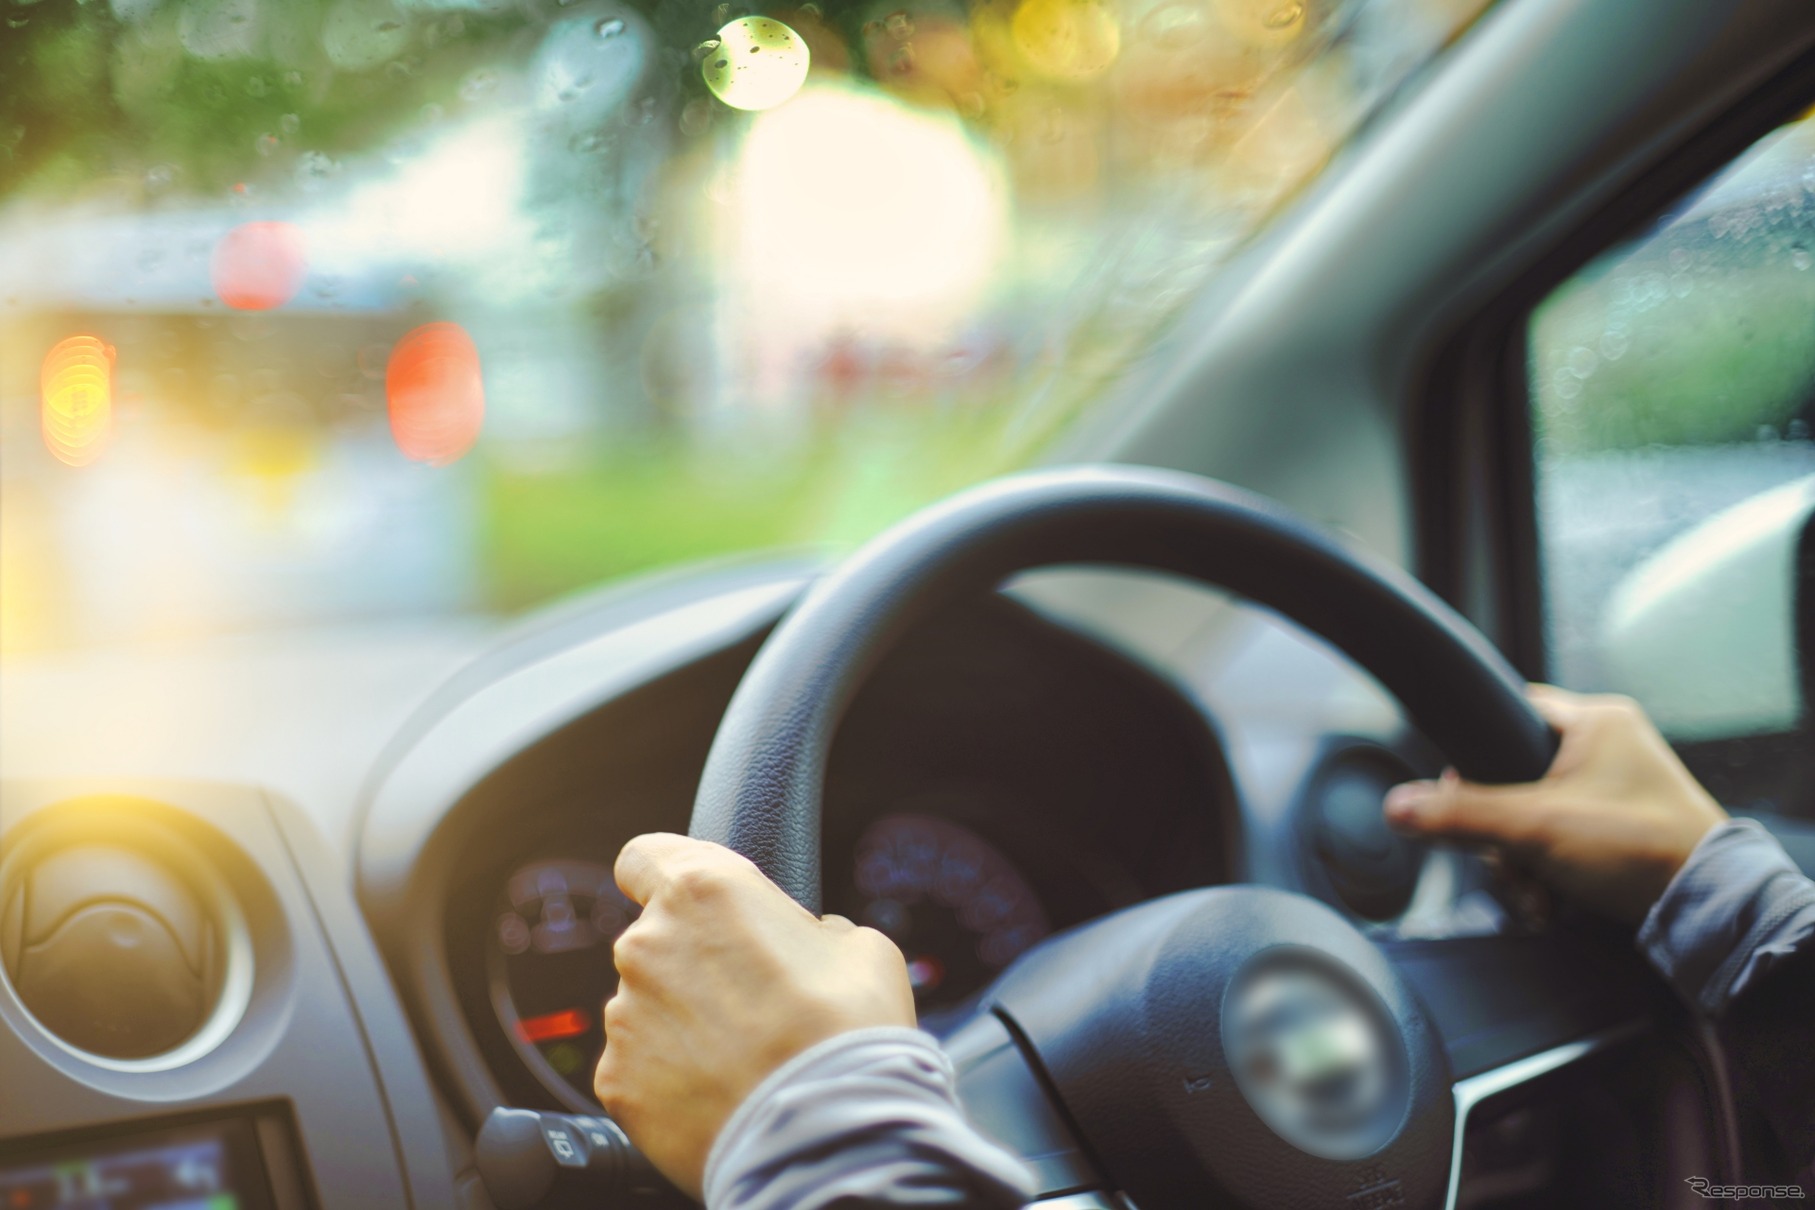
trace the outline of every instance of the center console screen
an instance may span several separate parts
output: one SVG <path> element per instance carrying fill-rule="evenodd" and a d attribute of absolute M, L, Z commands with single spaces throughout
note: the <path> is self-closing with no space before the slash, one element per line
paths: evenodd
<path fill-rule="evenodd" d="M 0 1210 L 273 1210 L 271 1191 L 251 1122 L 235 1120 L 148 1131 L 86 1143 L 66 1143 L 35 1151 L 0 1155 Z"/>

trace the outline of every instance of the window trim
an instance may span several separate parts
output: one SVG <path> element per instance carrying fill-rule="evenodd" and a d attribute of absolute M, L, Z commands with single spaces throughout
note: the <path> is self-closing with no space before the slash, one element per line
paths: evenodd
<path fill-rule="evenodd" d="M 1552 671 L 1545 637 L 1528 374 L 1528 326 L 1533 310 L 1561 283 L 1611 247 L 1641 234 L 1667 210 L 1722 170 L 1768 133 L 1815 106 L 1815 50 L 1804 53 L 1739 102 L 1669 149 L 1633 182 L 1563 235 L 1456 328 L 1436 353 L 1422 391 L 1407 410 L 1406 427 L 1413 508 L 1414 567 L 1424 582 L 1470 617 L 1502 648 L 1522 676 L 1546 680 Z"/>

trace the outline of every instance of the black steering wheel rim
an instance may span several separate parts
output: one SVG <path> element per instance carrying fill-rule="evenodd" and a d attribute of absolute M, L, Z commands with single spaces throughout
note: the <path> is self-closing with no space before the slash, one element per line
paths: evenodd
<path fill-rule="evenodd" d="M 1378 679 L 1463 776 L 1485 783 L 1527 782 L 1543 775 L 1555 754 L 1556 736 L 1524 698 L 1522 682 L 1494 647 L 1461 616 L 1405 572 L 1347 546 L 1263 497 L 1190 474 L 1137 467 L 1087 466 L 1018 474 L 981 485 L 917 514 L 872 540 L 810 590 L 765 642 L 733 696 L 711 748 L 694 804 L 690 833 L 740 851 L 805 907 L 817 913 L 821 905 L 821 801 L 826 763 L 838 722 L 870 671 L 912 626 L 948 604 L 991 589 L 1019 572 L 1055 565 L 1112 565 L 1162 571 L 1222 588 L 1284 615 L 1331 643 Z"/>

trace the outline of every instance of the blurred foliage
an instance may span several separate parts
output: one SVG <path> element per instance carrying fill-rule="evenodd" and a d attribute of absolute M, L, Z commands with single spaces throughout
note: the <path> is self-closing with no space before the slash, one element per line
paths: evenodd
<path fill-rule="evenodd" d="M 951 414 L 938 426 L 910 410 L 876 413 L 845 429 L 825 429 L 809 444 L 767 450 L 725 446 L 710 450 L 674 439 L 647 440 L 594 454 L 566 468 L 515 469 L 493 460 L 484 471 L 483 548 L 490 606 L 507 609 L 522 607 L 605 579 L 683 561 L 767 548 L 853 544 L 949 493 L 1020 465 L 1068 416 L 1059 408 L 1037 428 L 1018 426 L 1004 409 L 977 408 Z"/>
<path fill-rule="evenodd" d="M 1557 454 L 1753 441 L 1763 429 L 1786 430 L 1792 421 L 1815 422 L 1815 241 L 1814 204 L 1800 227 L 1789 221 L 1738 236 L 1717 236 L 1705 217 L 1669 228 L 1654 239 L 1610 254 L 1564 284 L 1533 314 L 1530 336 L 1535 416 L 1551 451 Z"/>
<path fill-rule="evenodd" d="M 530 21 L 522 14 L 409 12 L 383 4 L 365 5 L 362 19 L 399 51 L 356 69 L 335 66 L 324 46 L 323 33 L 337 5 L 318 0 L 285 0 L 281 5 L 212 0 L 189 4 L 45 0 L 10 10 L 0 44 L 7 86 L 0 94 L 0 198 L 24 188 L 60 197 L 114 188 L 134 197 L 164 191 L 206 194 L 295 178 L 299 148 L 330 157 L 383 145 L 394 133 L 421 120 L 423 106 L 454 103 L 463 77 Z"/>

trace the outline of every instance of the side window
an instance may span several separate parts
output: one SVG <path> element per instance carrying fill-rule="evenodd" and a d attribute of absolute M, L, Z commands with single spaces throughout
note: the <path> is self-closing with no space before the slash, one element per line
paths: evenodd
<path fill-rule="evenodd" d="M 1638 237 L 1605 252 L 1555 289 L 1532 311 L 1527 335 L 1541 573 L 1551 678 L 1570 688 L 1627 692 L 1641 701 L 1678 747 L 1739 766 L 1766 750 L 1779 767 L 1809 773 L 1803 689 L 1815 651 L 1797 652 L 1798 615 L 1815 604 L 1798 596 L 1799 560 L 1815 556 L 1815 534 L 1804 540 L 1815 501 L 1815 119 L 1815 111 L 1765 137 Z M 1784 789 L 1741 777 L 1763 797 Z"/>

